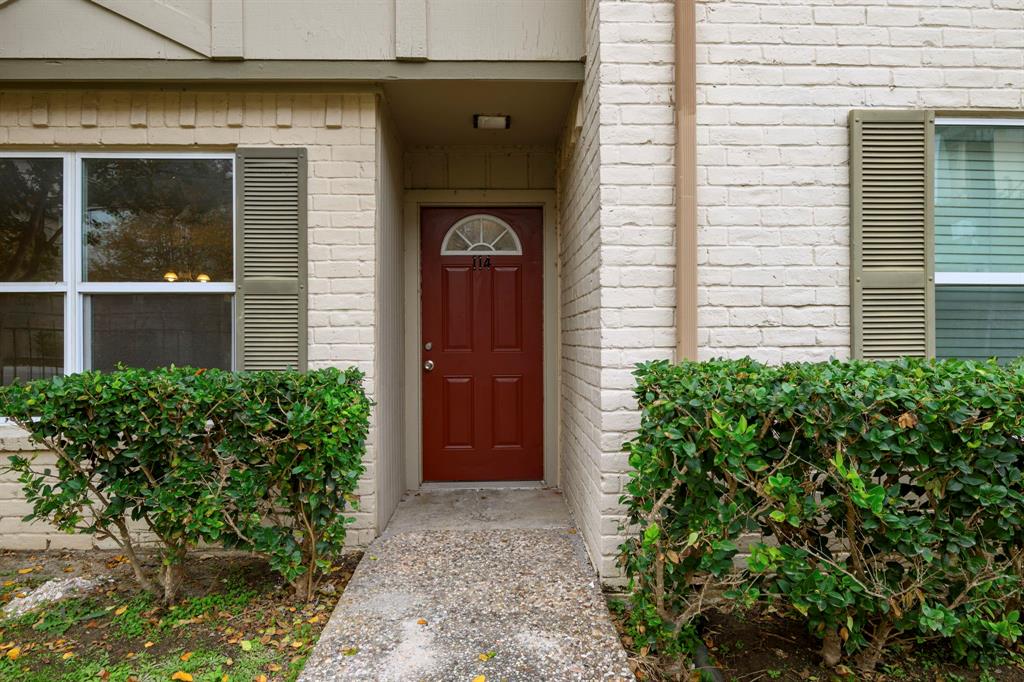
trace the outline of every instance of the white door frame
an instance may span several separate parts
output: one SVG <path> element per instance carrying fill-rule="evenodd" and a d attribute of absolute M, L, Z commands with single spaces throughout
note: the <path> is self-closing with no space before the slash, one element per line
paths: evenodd
<path fill-rule="evenodd" d="M 479 207 L 530 206 L 542 208 L 543 217 L 543 351 L 544 439 L 543 483 L 556 488 L 559 484 L 559 387 L 560 381 L 557 240 L 555 217 L 555 192 L 551 190 L 407 190 L 404 197 L 405 337 L 406 414 L 405 435 L 405 465 L 407 488 L 418 489 L 422 484 L 422 359 L 420 212 L 423 206 L 464 206 Z M 496 482 L 495 485 L 514 486 L 521 482 Z"/>

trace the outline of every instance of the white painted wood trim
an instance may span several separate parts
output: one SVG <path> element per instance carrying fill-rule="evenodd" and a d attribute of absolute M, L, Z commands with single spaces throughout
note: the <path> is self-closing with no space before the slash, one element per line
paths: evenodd
<path fill-rule="evenodd" d="M 948 116 L 935 118 L 935 125 L 984 126 L 1024 127 L 1024 117 L 1014 118 L 980 118 Z"/>
<path fill-rule="evenodd" d="M 549 486 L 558 487 L 560 480 L 560 347 L 557 253 L 558 248 L 554 190 L 406 190 L 404 211 L 405 323 L 406 404 L 405 408 L 406 486 L 418 490 L 423 483 L 422 468 L 422 372 L 420 364 L 422 339 L 420 300 L 420 208 L 428 206 L 534 206 L 543 209 L 543 301 L 544 483 Z"/>
<path fill-rule="evenodd" d="M 1024 286 L 1024 272 L 995 273 L 981 272 L 935 272 L 935 285 L 979 285 L 1002 286 Z"/>

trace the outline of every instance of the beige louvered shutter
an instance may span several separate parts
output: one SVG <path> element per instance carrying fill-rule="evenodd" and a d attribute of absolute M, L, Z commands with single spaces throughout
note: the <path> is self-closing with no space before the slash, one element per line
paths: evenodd
<path fill-rule="evenodd" d="M 306 218 L 307 174 L 305 149 L 275 149 L 247 148 L 237 150 L 236 176 L 237 224 L 236 247 L 236 367 L 246 370 L 283 369 L 291 368 L 305 370 L 307 363 L 307 275 Z"/>
<path fill-rule="evenodd" d="M 850 118 L 851 140 L 851 295 L 852 350 L 854 357 L 873 359 L 934 355 L 934 228 L 933 223 L 934 113 L 925 111 L 872 111 L 853 111 Z"/>

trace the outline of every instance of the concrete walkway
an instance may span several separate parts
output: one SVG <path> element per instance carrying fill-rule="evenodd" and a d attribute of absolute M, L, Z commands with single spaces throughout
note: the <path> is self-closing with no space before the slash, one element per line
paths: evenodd
<path fill-rule="evenodd" d="M 370 545 L 299 679 L 303 682 L 363 680 L 386 681 L 472 681 L 482 674 L 488 682 L 633 680 L 597 581 L 559 493 L 547 489 L 424 491 L 404 499 L 384 535 Z"/>

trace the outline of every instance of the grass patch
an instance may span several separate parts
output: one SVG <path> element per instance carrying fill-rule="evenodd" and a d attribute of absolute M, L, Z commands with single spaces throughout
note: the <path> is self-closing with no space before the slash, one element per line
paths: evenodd
<path fill-rule="evenodd" d="M 294 602 L 292 590 L 269 571 L 265 562 L 248 557 L 217 558 L 190 566 L 182 601 L 167 609 L 152 595 L 137 592 L 123 561 L 91 561 L 92 572 L 75 573 L 94 577 L 97 572 L 115 577 L 111 588 L 67 599 L 0 622 L 0 682 L 142 682 L 171 680 L 175 672 L 187 673 L 196 682 L 251 682 L 265 676 L 268 682 L 295 681 L 359 558 L 350 554 L 326 580 L 335 587 L 331 594 L 318 594 L 311 603 Z M 9 595 L 4 602 L 52 577 L 67 577 L 67 552 L 52 570 L 35 568 L 30 576 L 10 569 L 11 558 L 0 552 L 0 568 L 13 575 L 0 593 Z"/>

